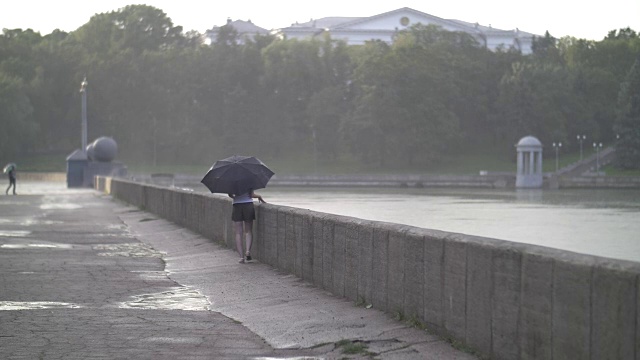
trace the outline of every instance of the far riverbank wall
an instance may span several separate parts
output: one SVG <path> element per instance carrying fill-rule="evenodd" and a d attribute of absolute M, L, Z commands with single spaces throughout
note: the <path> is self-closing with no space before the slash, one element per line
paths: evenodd
<path fill-rule="evenodd" d="M 640 263 L 595 257 L 530 245 L 334 215 L 269 204 L 257 205 L 256 245 L 251 254 L 261 261 L 297 276 L 319 287 L 357 303 L 371 304 L 375 308 L 414 322 L 426 325 L 429 330 L 460 341 L 484 355 L 498 359 L 607 358 L 640 360 Z M 100 177 L 96 179 L 96 188 L 122 200 L 233 248 L 233 228 L 230 220 L 231 202 L 226 196 L 198 193 L 110 178 Z"/>
<path fill-rule="evenodd" d="M 506 173 L 488 173 L 484 175 L 363 175 L 275 175 L 269 183 L 270 187 L 382 187 L 391 188 L 468 188 L 491 189 L 515 189 L 516 174 Z M 544 176 L 543 188 L 550 189 L 573 189 L 577 188 L 610 189 L 640 189 L 640 177 L 588 176 L 563 176 L 559 177 L 549 173 Z M 199 183 L 201 178 L 187 175 L 160 174 L 132 176 L 134 180 L 168 186 L 192 186 Z"/>

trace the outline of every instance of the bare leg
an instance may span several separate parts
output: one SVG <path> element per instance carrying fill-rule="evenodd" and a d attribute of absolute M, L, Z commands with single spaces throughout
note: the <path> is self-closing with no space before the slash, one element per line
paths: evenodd
<path fill-rule="evenodd" d="M 244 222 L 240 221 L 238 222 L 234 222 L 236 248 L 240 256 L 242 261 L 240 262 L 244 262 L 244 257 L 242 243 L 243 227 L 243 223 Z"/>
<path fill-rule="evenodd" d="M 252 246 L 252 226 L 253 221 L 249 220 L 251 221 L 245 221 L 244 225 L 246 248 L 246 255 L 250 255 L 250 251 Z"/>

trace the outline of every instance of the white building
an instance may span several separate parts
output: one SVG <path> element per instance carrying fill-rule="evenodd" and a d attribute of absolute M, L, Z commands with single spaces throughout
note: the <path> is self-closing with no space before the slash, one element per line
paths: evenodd
<path fill-rule="evenodd" d="M 435 25 L 445 30 L 465 32 L 472 35 L 478 42 L 493 51 L 499 48 L 509 49 L 514 48 L 525 54 L 530 54 L 533 39 L 536 35 L 518 30 L 502 30 L 477 24 L 473 24 L 458 20 L 447 20 L 406 7 L 370 17 L 330 17 L 314 20 L 300 24 L 296 23 L 289 27 L 278 29 L 271 32 L 282 38 L 295 39 L 307 39 L 320 36 L 328 32 L 333 39 L 341 39 L 352 45 L 360 45 L 370 40 L 380 40 L 391 43 L 394 35 L 397 31 L 406 29 L 414 24 Z"/>
<path fill-rule="evenodd" d="M 248 39 L 253 39 L 257 35 L 268 35 L 269 31 L 254 24 L 253 24 L 251 20 L 245 21 L 241 20 L 237 20 L 233 21 L 229 18 L 226 25 L 230 25 L 238 34 L 238 42 L 241 44 L 245 43 Z M 215 25 L 212 29 L 206 31 L 204 35 L 205 39 L 204 40 L 206 44 L 211 44 L 215 42 L 217 38 L 220 27 Z"/>

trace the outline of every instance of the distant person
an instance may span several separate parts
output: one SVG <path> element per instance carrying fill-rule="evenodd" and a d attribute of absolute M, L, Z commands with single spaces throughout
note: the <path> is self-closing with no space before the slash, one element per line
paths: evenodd
<path fill-rule="evenodd" d="M 255 220 L 255 210 L 253 201 L 254 197 L 258 199 L 260 203 L 266 203 L 260 195 L 256 194 L 252 189 L 247 192 L 239 195 L 233 194 L 228 194 L 233 200 L 232 220 L 234 224 L 236 248 L 241 258 L 240 257 L 239 263 L 244 263 L 252 260 L 251 253 L 253 220 Z M 246 249 L 243 253 L 242 236 L 244 232 Z"/>
<path fill-rule="evenodd" d="M 10 189 L 13 185 L 13 195 L 17 195 L 16 192 L 16 165 L 12 163 L 11 163 L 4 167 L 4 172 L 8 174 L 9 180 L 9 185 L 6 190 L 6 195 L 8 195 Z"/>

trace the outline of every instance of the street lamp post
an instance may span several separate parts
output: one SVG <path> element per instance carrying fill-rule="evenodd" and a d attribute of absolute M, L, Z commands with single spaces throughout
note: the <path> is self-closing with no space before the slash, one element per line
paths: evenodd
<path fill-rule="evenodd" d="M 315 127 L 312 126 L 312 133 L 313 147 L 314 167 L 314 174 L 317 174 L 317 156 L 318 158 L 317 149 L 317 145 L 316 132 Z"/>
<path fill-rule="evenodd" d="M 558 154 L 559 148 L 563 147 L 561 142 L 557 143 L 554 142 L 552 145 L 555 149 L 555 170 L 557 173 L 558 169 Z"/>
<path fill-rule="evenodd" d="M 602 143 L 593 143 L 593 147 L 595 148 L 597 153 L 596 160 L 596 172 L 599 176 L 599 152 L 603 145 Z"/>
<path fill-rule="evenodd" d="M 580 144 L 580 161 L 584 160 L 583 159 L 583 141 L 586 140 L 586 135 L 577 135 L 577 138 Z"/>
<path fill-rule="evenodd" d="M 82 151 L 86 154 L 87 140 L 87 111 L 86 98 L 86 94 L 88 83 L 85 76 L 81 84 L 80 92 L 81 94 L 81 115 L 82 119 L 81 134 L 82 148 L 81 146 Z"/>

